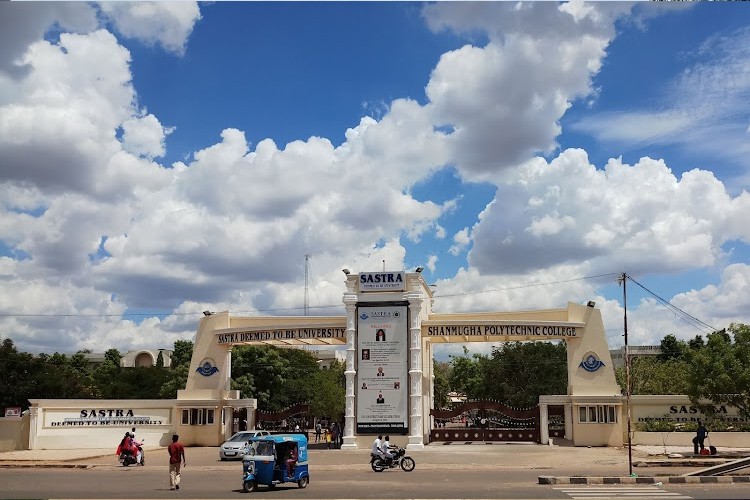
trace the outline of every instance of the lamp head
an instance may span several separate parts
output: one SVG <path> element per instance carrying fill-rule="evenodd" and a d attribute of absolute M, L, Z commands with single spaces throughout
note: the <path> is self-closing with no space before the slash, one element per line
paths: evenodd
<path fill-rule="evenodd" d="M 342 272 L 346 275 L 349 275 L 351 273 L 349 269 L 348 268 L 344 268 L 343 270 L 342 268 Z"/>

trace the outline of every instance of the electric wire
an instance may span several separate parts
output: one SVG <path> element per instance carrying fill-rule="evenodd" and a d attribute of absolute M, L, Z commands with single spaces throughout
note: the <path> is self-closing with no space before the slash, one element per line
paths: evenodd
<path fill-rule="evenodd" d="M 680 315 L 681 315 L 680 319 L 689 325 L 692 326 L 703 333 L 708 333 L 717 331 L 718 329 L 706 323 L 684 311 L 658 295 L 634 279 L 629 275 L 625 274 L 626 278 L 654 297 L 657 301 L 667 308 Z M 705 332 L 704 327 L 709 329 L 709 332 Z"/>

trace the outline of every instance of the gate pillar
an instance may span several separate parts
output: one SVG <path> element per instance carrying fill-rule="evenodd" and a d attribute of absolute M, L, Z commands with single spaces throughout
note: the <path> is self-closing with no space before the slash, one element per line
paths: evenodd
<path fill-rule="evenodd" d="M 540 427 L 540 440 L 541 444 L 548 444 L 549 440 L 549 426 L 548 409 L 548 405 L 544 403 L 539 403 L 540 419 L 539 423 Z"/>
<path fill-rule="evenodd" d="M 573 432 L 572 433 L 573 425 L 573 407 L 572 403 L 565 403 L 564 417 L 565 439 L 571 440 Z"/>
<path fill-rule="evenodd" d="M 423 378 L 422 355 L 421 316 L 423 304 L 423 295 L 419 293 L 410 293 L 406 295 L 409 304 L 410 321 L 409 332 L 409 378 L 410 384 L 409 401 L 410 405 L 409 412 L 409 432 L 407 450 L 420 450 L 424 448 L 423 403 L 422 376 Z"/>
<path fill-rule="evenodd" d="M 356 333 L 356 310 L 357 296 L 354 292 L 353 288 L 349 288 L 351 281 L 347 281 L 348 290 L 344 297 L 347 318 L 346 325 L 346 358 L 345 377 L 346 381 L 345 396 L 345 414 L 344 431 L 342 449 L 346 449 L 357 450 L 355 431 L 355 423 L 356 419 L 355 410 L 355 380 L 356 374 L 355 363 L 356 345 L 355 347 Z"/>

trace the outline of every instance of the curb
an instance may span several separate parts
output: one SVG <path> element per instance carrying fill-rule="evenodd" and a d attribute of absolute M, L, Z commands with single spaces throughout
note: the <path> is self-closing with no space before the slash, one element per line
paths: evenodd
<path fill-rule="evenodd" d="M 55 468 L 78 469 L 87 469 L 93 467 L 93 466 L 86 464 L 77 464 L 55 463 L 26 463 L 22 462 L 8 463 L 4 463 L 0 462 L 0 469 L 15 468 Z"/>
<path fill-rule="evenodd" d="M 647 467 L 709 467 L 717 465 L 721 465 L 727 463 L 732 460 L 728 459 L 705 460 L 703 461 L 686 459 L 688 460 L 670 460 L 666 461 L 660 460 L 640 460 L 633 463 L 633 466 L 642 468 Z"/>
<path fill-rule="evenodd" d="M 594 484 L 598 485 L 605 484 L 701 484 L 720 484 L 743 483 L 750 483 L 750 476 L 672 476 L 650 477 L 577 477 L 538 476 L 538 484 Z"/>

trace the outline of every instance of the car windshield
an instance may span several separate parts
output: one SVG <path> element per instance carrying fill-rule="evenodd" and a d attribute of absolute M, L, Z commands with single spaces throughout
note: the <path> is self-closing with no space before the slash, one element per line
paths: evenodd
<path fill-rule="evenodd" d="M 253 436 L 253 433 L 239 433 L 232 436 L 229 440 L 229 442 L 241 442 L 246 441 L 251 437 Z"/>

